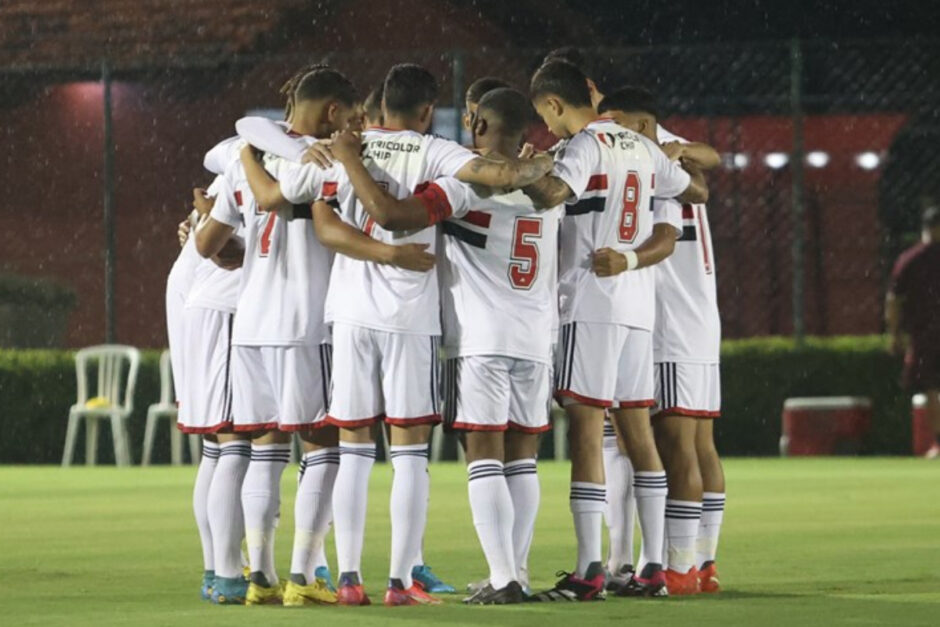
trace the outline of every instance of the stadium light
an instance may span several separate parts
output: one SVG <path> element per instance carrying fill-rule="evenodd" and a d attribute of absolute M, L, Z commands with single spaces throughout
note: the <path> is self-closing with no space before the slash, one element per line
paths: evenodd
<path fill-rule="evenodd" d="M 778 152 L 767 153 L 764 160 L 767 166 L 773 169 L 779 169 L 784 167 L 788 163 L 789 157 L 786 153 Z"/>
<path fill-rule="evenodd" d="M 830 159 L 830 155 L 823 151 L 812 151 L 807 154 L 807 162 L 811 167 L 818 168 L 826 167 Z"/>
<path fill-rule="evenodd" d="M 747 167 L 750 160 L 747 154 L 743 153 L 734 153 L 732 160 L 732 164 L 734 168 L 739 169 L 743 169 Z"/>
<path fill-rule="evenodd" d="M 880 156 L 876 153 L 871 151 L 867 151 L 857 155 L 855 160 L 859 167 L 866 170 L 872 170 L 876 168 L 880 165 Z"/>

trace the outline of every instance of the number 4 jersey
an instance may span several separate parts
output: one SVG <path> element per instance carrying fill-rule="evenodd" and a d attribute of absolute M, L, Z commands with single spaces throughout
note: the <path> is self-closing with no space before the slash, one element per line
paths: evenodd
<path fill-rule="evenodd" d="M 566 324 L 574 321 L 623 325 L 652 331 L 655 314 L 655 276 L 652 268 L 623 272 L 612 277 L 599 277 L 591 270 L 592 256 L 598 249 L 609 248 L 622 252 L 636 248 L 651 236 L 654 222 L 652 199 L 677 197 L 689 186 L 690 176 L 675 162 L 670 161 L 654 142 L 622 127 L 608 119 L 602 118 L 589 124 L 571 139 L 556 155 L 555 175 L 565 182 L 574 194 L 567 203 L 560 233 L 559 296 L 561 323 Z"/>

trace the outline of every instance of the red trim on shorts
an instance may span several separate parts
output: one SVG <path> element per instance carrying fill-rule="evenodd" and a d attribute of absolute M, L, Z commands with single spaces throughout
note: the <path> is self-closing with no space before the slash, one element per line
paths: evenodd
<path fill-rule="evenodd" d="M 666 409 L 657 411 L 652 417 L 662 417 L 666 415 L 675 415 L 693 418 L 712 419 L 720 417 L 721 412 L 719 411 L 695 410 L 679 407 L 671 407 Z"/>
<path fill-rule="evenodd" d="M 610 408 L 615 404 L 611 401 L 596 399 L 580 395 L 570 390 L 557 390 L 555 393 L 556 400 L 562 397 L 572 399 L 580 403 L 602 408 Z"/>
<path fill-rule="evenodd" d="M 499 425 L 483 425 L 460 422 L 455 422 L 450 425 L 452 429 L 468 431 L 489 432 L 505 432 L 509 426 L 505 424 Z"/>
<path fill-rule="evenodd" d="M 226 432 L 232 427 L 232 423 L 229 421 L 223 421 L 223 422 L 207 427 L 191 427 L 177 423 L 177 429 L 183 433 L 190 434 L 206 434 Z"/>
<path fill-rule="evenodd" d="M 265 430 L 265 431 L 278 429 L 278 422 L 270 422 L 268 423 L 248 424 L 234 425 L 232 429 L 236 432 L 248 432 Z"/>
<path fill-rule="evenodd" d="M 546 432 L 552 429 L 552 425 L 549 423 L 540 427 L 530 427 L 518 424 L 510 421 L 508 424 L 509 428 L 515 431 L 530 434 L 537 434 Z"/>
<path fill-rule="evenodd" d="M 370 418 L 351 420 L 346 420 L 340 419 L 328 414 L 323 421 L 324 424 L 329 424 L 341 428 L 345 428 L 349 429 L 370 426 L 382 420 L 385 416 L 384 413 Z"/>
<path fill-rule="evenodd" d="M 644 408 L 650 408 L 656 406 L 656 401 L 653 399 L 646 399 L 648 400 L 630 401 L 622 401 L 618 402 L 618 409 Z"/>
<path fill-rule="evenodd" d="M 289 432 L 310 431 L 332 425 L 324 419 L 313 423 L 293 424 L 283 424 L 279 425 L 279 430 L 283 432 Z"/>
<path fill-rule="evenodd" d="M 401 418 L 385 417 L 384 422 L 391 425 L 400 426 L 404 426 L 428 424 L 439 424 L 442 420 L 440 414 L 432 414 L 411 418 Z"/>

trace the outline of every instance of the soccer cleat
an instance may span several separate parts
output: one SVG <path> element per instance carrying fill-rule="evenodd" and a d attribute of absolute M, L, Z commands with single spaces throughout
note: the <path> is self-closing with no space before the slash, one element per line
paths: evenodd
<path fill-rule="evenodd" d="M 632 565 L 624 565 L 615 573 L 608 573 L 605 587 L 607 591 L 617 593 L 626 587 L 626 586 L 635 573 L 634 569 Z"/>
<path fill-rule="evenodd" d="M 567 601 L 601 601 L 606 599 L 606 593 L 604 589 L 605 579 L 603 572 L 600 572 L 589 579 L 581 579 L 570 573 L 560 571 L 555 574 L 561 578 L 552 589 L 537 594 L 531 597 L 531 601 L 542 602 Z"/>
<path fill-rule="evenodd" d="M 440 605 L 441 601 L 430 595 L 421 588 L 421 586 L 415 583 L 409 588 L 405 589 L 401 581 L 397 579 L 390 579 L 389 584 L 384 599 L 384 605 L 389 606 L 434 605 Z"/>
<path fill-rule="evenodd" d="M 332 592 L 336 593 L 336 588 L 333 583 L 331 573 L 328 567 L 324 566 L 320 566 L 315 569 L 314 575 L 317 580 L 321 580 L 326 587 Z"/>
<path fill-rule="evenodd" d="M 296 607 L 317 604 L 333 604 L 337 603 L 337 596 L 335 592 L 329 589 L 323 579 L 318 578 L 312 583 L 304 585 L 292 581 L 288 581 L 285 586 L 283 593 L 283 606 Z"/>
<path fill-rule="evenodd" d="M 687 573 L 682 573 L 669 569 L 665 571 L 666 588 L 668 592 L 669 596 L 685 596 L 699 594 L 699 576 L 698 571 L 693 565 Z"/>
<path fill-rule="evenodd" d="M 205 570 L 203 576 L 202 583 L 200 589 L 200 595 L 203 600 L 211 600 L 212 593 L 212 589 L 215 577 L 214 571 L 210 570 Z"/>
<path fill-rule="evenodd" d="M 250 581 L 245 599 L 245 605 L 281 605 L 283 602 L 283 596 L 284 588 L 281 582 L 273 586 L 266 586 Z"/>
<path fill-rule="evenodd" d="M 240 605 L 245 604 L 247 595 L 248 585 L 248 581 L 241 577 L 229 578 L 215 577 L 211 597 L 211 601 L 216 604 L 224 605 L 229 604 L 235 604 Z"/>
<path fill-rule="evenodd" d="M 348 606 L 369 606 L 371 603 L 362 586 L 357 573 L 351 572 L 349 573 L 341 573 L 339 579 L 339 586 L 337 592 L 337 604 Z"/>
<path fill-rule="evenodd" d="M 720 584 L 716 564 L 712 561 L 704 563 L 702 568 L 698 573 L 700 591 L 703 593 L 716 593 L 720 592 Z"/>
<path fill-rule="evenodd" d="M 488 586 L 490 582 L 488 578 L 467 584 L 467 591 L 471 596 L 482 590 Z"/>
<path fill-rule="evenodd" d="M 412 577 L 415 583 L 419 585 L 423 590 L 429 593 L 455 593 L 456 591 L 454 587 L 444 582 L 433 573 L 430 566 L 423 565 L 413 567 L 412 572 Z"/>
<path fill-rule="evenodd" d="M 471 596 L 463 599 L 462 603 L 470 605 L 492 605 L 515 604 L 525 602 L 528 596 L 524 593 L 522 586 L 517 581 L 512 581 L 504 587 L 498 590 L 495 589 L 489 584 Z"/>
<path fill-rule="evenodd" d="M 666 578 L 664 573 L 660 566 L 655 566 L 648 564 L 644 569 L 645 577 L 635 574 L 630 579 L 626 586 L 621 590 L 617 592 L 617 596 L 630 597 L 651 597 L 668 596 L 668 592 L 666 586 Z"/>

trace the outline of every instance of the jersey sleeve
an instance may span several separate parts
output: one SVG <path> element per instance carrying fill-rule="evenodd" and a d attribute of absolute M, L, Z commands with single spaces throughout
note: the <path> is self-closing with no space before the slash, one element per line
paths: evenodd
<path fill-rule="evenodd" d="M 566 183 L 573 193 L 573 200 L 579 200 L 584 193 L 588 191 L 589 183 L 593 174 L 599 174 L 600 150 L 595 140 L 588 133 L 581 133 L 570 140 L 555 156 L 554 175 Z"/>
<path fill-rule="evenodd" d="M 674 200 L 670 199 L 654 199 L 653 206 L 653 220 L 654 224 L 668 224 L 674 227 L 676 231 L 676 239 L 680 238 L 683 232 L 682 213 L 682 208 L 680 204 Z"/>
<path fill-rule="evenodd" d="M 242 144 L 241 138 L 237 136 L 233 136 L 220 142 L 206 153 L 204 160 L 204 166 L 206 170 L 218 175 L 224 173 L 231 162 L 239 158 L 239 154 Z"/>
<path fill-rule="evenodd" d="M 428 140 L 426 155 L 429 170 L 428 177 L 430 181 L 443 177 L 456 177 L 457 173 L 468 163 L 478 156 L 475 153 L 453 141 L 439 137 L 431 136 Z"/>
<path fill-rule="evenodd" d="M 276 176 L 278 180 L 282 196 L 291 204 L 309 204 L 322 196 L 324 183 L 336 180 L 335 168 L 324 170 L 314 163 L 302 165 L 293 163 L 284 163 L 278 170 Z"/>
<path fill-rule="evenodd" d="M 416 189 L 414 195 L 424 206 L 427 212 L 429 226 L 433 225 L 453 217 L 457 218 L 462 217 L 471 209 L 475 195 L 470 186 L 452 177 L 444 177 L 421 185 Z"/>
<path fill-rule="evenodd" d="M 226 177 L 219 175 L 213 183 L 215 200 L 213 207 L 209 215 L 215 220 L 238 230 L 242 224 L 242 217 L 234 195 L 234 190 Z"/>
<path fill-rule="evenodd" d="M 658 198 L 673 198 L 680 195 L 688 188 L 692 178 L 681 166 L 678 161 L 671 161 L 656 143 L 643 136 L 639 136 L 646 146 L 653 160 L 654 166 L 655 185 L 654 196 Z"/>
<path fill-rule="evenodd" d="M 275 155 L 291 161 L 299 163 L 309 143 L 299 137 L 289 135 L 285 127 L 270 119 L 258 116 L 250 116 L 239 119 L 235 125 L 238 135 L 245 141 L 261 151 Z"/>

